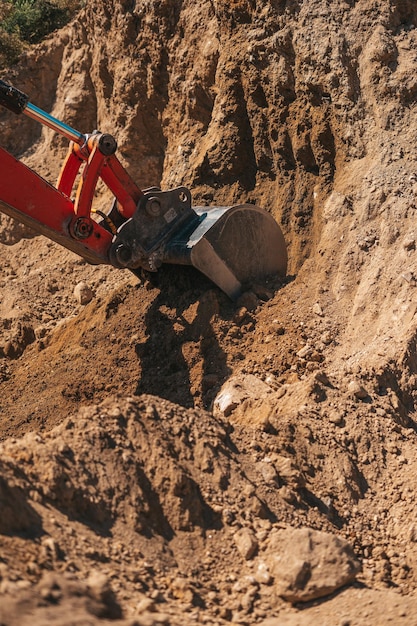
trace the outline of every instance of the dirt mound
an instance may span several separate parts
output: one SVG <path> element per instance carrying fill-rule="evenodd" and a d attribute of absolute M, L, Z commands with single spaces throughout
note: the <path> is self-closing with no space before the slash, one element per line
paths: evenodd
<path fill-rule="evenodd" d="M 141 187 L 189 185 L 197 205 L 254 202 L 268 209 L 284 229 L 290 263 L 287 279 L 256 287 L 234 304 L 191 268 L 164 268 L 155 280 L 104 267 L 94 267 L 2 216 L 0 226 L 2 261 L 0 269 L 0 434 L 3 441 L 0 459 L 0 612 L 2 623 L 136 623 L 289 624 L 326 623 L 414 623 L 417 570 L 415 499 L 416 306 L 415 141 L 417 10 L 412 1 L 276 0 L 262 4 L 251 0 L 183 2 L 90 2 L 73 22 L 34 49 L 5 78 L 30 95 L 33 102 L 85 133 L 97 128 L 117 136 L 120 158 Z M 0 112 L 1 144 L 54 183 L 67 143 L 23 116 Z M 97 200 L 104 205 L 110 200 L 104 192 Z"/>
<path fill-rule="evenodd" d="M 1 450 L 1 471 L 3 591 L 11 593 L 37 579 L 41 573 L 52 569 L 63 575 L 70 573 L 88 579 L 94 566 L 117 589 L 129 596 L 125 611 L 134 613 L 137 592 L 168 606 L 172 614 L 172 600 L 178 600 L 177 604 L 194 606 L 197 614 L 204 608 L 225 618 L 254 613 L 258 618 L 270 614 L 280 595 L 293 602 L 310 600 L 328 594 L 354 579 L 360 568 L 357 560 L 347 542 L 324 531 L 293 529 L 283 521 L 292 517 L 287 502 L 308 502 L 309 496 L 299 470 L 289 456 L 274 455 L 251 466 L 229 427 L 202 411 L 186 409 L 151 396 L 143 396 L 139 399 L 112 399 L 100 406 L 87 408 L 43 436 L 33 432 L 18 440 L 5 440 Z M 314 512 L 301 509 L 298 526 L 318 524 L 330 530 L 333 524 L 320 522 Z M 235 582 L 228 598 L 221 595 L 227 580 Z M 58 581 L 56 603 L 67 601 Z M 285 549 L 289 541 L 293 546 L 291 566 Z M 21 558 L 12 559 L 18 545 Z"/>

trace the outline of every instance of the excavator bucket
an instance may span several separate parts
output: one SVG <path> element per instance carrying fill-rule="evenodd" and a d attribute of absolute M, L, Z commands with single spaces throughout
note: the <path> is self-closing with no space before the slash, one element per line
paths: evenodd
<path fill-rule="evenodd" d="M 70 139 L 70 147 L 55 188 L 4 150 L 0 148 L 0 165 L 2 180 L 0 187 L 0 210 L 17 219 L 82 256 L 92 263 L 108 263 L 119 268 L 127 268 L 136 273 L 139 268 L 154 272 L 163 264 L 181 264 L 194 266 L 233 299 L 250 286 L 272 276 L 285 275 L 287 262 L 286 246 L 279 226 L 268 212 L 254 205 L 247 204 L 225 207 L 192 207 L 190 191 L 185 187 L 164 191 L 154 187 L 142 192 L 116 157 L 117 143 L 111 135 L 95 132 L 86 135 L 72 128 L 31 103 L 25 94 L 0 80 L 0 104 L 16 114 L 24 114 Z M 113 194 L 115 199 L 109 214 L 94 210 L 92 206 L 96 187 L 99 177 Z M 74 200 L 74 185 L 78 176 L 79 181 Z"/>
<path fill-rule="evenodd" d="M 153 188 L 143 194 L 132 217 L 120 226 L 114 238 L 110 255 L 111 263 L 117 267 L 140 268 L 155 272 L 162 264 L 190 265 L 196 268 L 224 291 L 230 298 L 235 299 L 250 286 L 272 276 L 286 276 L 287 254 L 284 238 L 279 226 L 269 213 L 255 205 L 246 204 L 224 207 L 191 207 L 191 193 L 186 187 L 165 191 Z"/>
<path fill-rule="evenodd" d="M 206 208 L 194 206 L 194 211 L 201 220 L 190 234 L 184 229 L 172 238 L 166 248 L 167 260 L 172 263 L 186 263 L 192 265 L 209 278 L 232 299 L 236 299 L 244 289 L 265 279 L 276 275 L 285 276 L 287 264 L 287 255 L 284 237 L 278 225 L 269 213 L 255 205 L 243 204 L 235 206 Z"/>

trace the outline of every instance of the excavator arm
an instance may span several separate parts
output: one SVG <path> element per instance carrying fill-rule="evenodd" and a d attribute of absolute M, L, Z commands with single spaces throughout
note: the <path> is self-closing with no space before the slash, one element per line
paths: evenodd
<path fill-rule="evenodd" d="M 245 204 L 225 207 L 192 207 L 190 191 L 184 187 L 164 191 L 154 187 L 142 192 L 116 157 L 117 144 L 113 136 L 95 131 L 85 135 L 33 105 L 25 94 L 0 79 L 0 104 L 16 114 L 24 114 L 63 135 L 71 142 L 55 187 L 0 147 L 0 211 L 25 224 L 94 264 L 107 264 L 136 271 L 140 268 L 155 272 L 164 263 L 192 265 L 207 276 L 233 299 L 252 284 L 274 275 L 285 275 L 287 262 L 286 248 L 281 229 L 268 212 L 254 205 Z M 99 179 L 103 181 L 115 198 L 108 213 L 93 210 L 93 199 Z"/>

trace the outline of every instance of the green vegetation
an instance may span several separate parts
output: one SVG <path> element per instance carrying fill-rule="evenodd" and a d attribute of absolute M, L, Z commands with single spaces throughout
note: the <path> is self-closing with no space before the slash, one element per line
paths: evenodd
<path fill-rule="evenodd" d="M 0 68 L 8 66 L 16 62 L 23 51 L 31 44 L 37 43 L 54 30 L 63 26 L 73 17 L 83 4 L 83 0 L 0 0 Z"/>

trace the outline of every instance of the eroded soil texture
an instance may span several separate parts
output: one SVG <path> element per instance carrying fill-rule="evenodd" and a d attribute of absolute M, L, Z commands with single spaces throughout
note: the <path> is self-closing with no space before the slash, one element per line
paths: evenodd
<path fill-rule="evenodd" d="M 192 267 L 165 266 L 154 277 L 92 264 L 3 215 L 0 219 L 0 620 L 3 626 L 114 624 L 137 626 L 212 624 L 279 626 L 415 624 L 417 611 L 416 420 L 417 267 L 416 263 L 417 9 L 412 0 L 237 0 L 155 1 L 93 0 L 69 24 L 32 49 L 2 77 L 29 95 L 32 102 L 84 133 L 97 129 L 117 137 L 119 158 L 141 188 L 188 186 L 197 206 L 227 206 L 248 201 L 267 209 L 283 229 L 289 260 L 287 276 L 254 285 L 235 302 Z M 0 112 L 0 145 L 54 184 L 68 147 L 67 141 L 27 117 Z M 112 200 L 101 187 L 95 202 L 106 208 Z"/>

